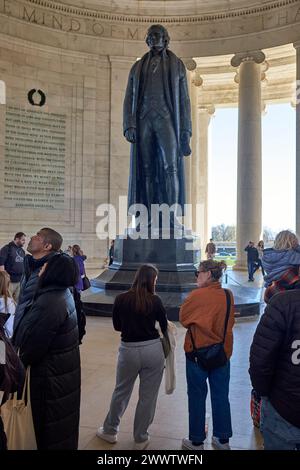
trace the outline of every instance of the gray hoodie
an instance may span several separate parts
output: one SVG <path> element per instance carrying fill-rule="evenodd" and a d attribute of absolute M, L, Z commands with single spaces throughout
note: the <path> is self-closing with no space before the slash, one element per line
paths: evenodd
<path fill-rule="evenodd" d="M 272 282 L 279 279 L 283 274 L 286 271 L 294 266 L 300 266 L 300 245 L 296 249 L 276 250 L 272 248 L 265 249 L 263 252 L 262 262 L 264 269 L 267 273 L 264 277 L 265 283 L 265 287 L 269 286 Z"/>

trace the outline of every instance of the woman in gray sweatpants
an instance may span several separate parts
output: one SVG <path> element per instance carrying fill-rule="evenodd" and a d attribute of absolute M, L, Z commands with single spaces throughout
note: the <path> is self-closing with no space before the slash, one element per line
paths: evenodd
<path fill-rule="evenodd" d="M 102 427 L 98 429 L 97 436 L 106 441 L 112 443 L 117 442 L 117 436 L 120 421 L 128 405 L 136 379 L 139 377 L 139 397 L 135 412 L 134 425 L 134 438 L 137 448 L 145 448 L 149 441 L 148 428 L 153 421 L 159 389 L 162 378 L 165 360 L 161 342 L 155 324 L 157 320 L 164 335 L 167 329 L 167 319 L 165 310 L 160 299 L 155 293 L 155 287 L 158 271 L 153 265 L 142 265 L 137 272 L 132 286 L 130 290 L 116 297 L 113 309 L 113 324 L 116 331 L 121 331 L 121 344 L 119 350 L 116 379 L 116 385 L 112 397 L 109 411 Z"/>

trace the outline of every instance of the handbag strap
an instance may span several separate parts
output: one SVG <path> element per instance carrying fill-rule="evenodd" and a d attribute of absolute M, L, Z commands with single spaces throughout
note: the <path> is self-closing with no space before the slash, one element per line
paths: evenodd
<path fill-rule="evenodd" d="M 224 331 L 222 343 L 223 345 L 225 341 L 226 334 L 229 318 L 230 311 L 231 305 L 231 298 L 228 290 L 226 289 L 224 289 L 224 290 L 226 297 L 226 315 L 224 329 Z M 188 331 L 190 335 L 193 348 L 193 352 L 194 350 L 195 352 L 196 348 L 194 340 L 191 329 L 189 326 Z"/>
<path fill-rule="evenodd" d="M 224 289 L 226 297 L 226 306 L 227 304 L 226 316 L 224 330 L 223 340 L 222 342 L 224 345 L 225 340 L 228 323 L 229 319 L 231 304 L 231 298 L 228 290 L 226 289 Z"/>
<path fill-rule="evenodd" d="M 193 351 L 197 350 L 196 349 L 194 339 L 192 334 L 191 327 L 189 327 L 188 330 L 190 335 L 193 348 Z"/>
<path fill-rule="evenodd" d="M 27 403 L 31 404 L 30 393 L 30 366 L 28 366 L 26 370 L 25 376 L 22 393 L 21 399 L 24 403 L 26 396 Z M 13 406 L 16 406 L 18 401 L 18 391 L 12 392 L 14 393 L 9 394 L 9 396 L 13 403 Z M 1 398 L 0 404 L 2 403 L 2 399 Z M 0 393 L 0 398 L 1 396 L 1 391 Z"/>
<path fill-rule="evenodd" d="M 26 400 L 25 399 L 25 395 L 26 393 L 27 402 L 31 403 L 30 402 L 30 366 L 28 366 L 26 370 L 25 379 L 22 394 L 22 401 Z M 17 392 L 14 393 L 17 394 Z"/>

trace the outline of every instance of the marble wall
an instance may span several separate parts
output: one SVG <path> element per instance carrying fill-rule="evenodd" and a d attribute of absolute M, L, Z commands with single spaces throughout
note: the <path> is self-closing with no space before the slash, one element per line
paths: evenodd
<path fill-rule="evenodd" d="M 99 204 L 108 201 L 109 195 L 110 101 L 110 63 L 107 57 L 68 52 L 34 44 L 2 36 L 0 50 L 0 67 L 1 79 L 6 88 L 6 103 L 0 105 L 0 161 L 1 175 L 0 194 L 1 244 L 10 239 L 15 232 L 22 230 L 29 236 L 42 226 L 50 226 L 60 231 L 64 236 L 65 244 L 76 243 L 81 245 L 89 258 L 102 258 L 106 257 L 107 242 L 101 242 L 95 237 L 96 209 Z M 45 95 L 46 103 L 39 107 L 40 95 L 36 92 L 31 104 L 27 94 L 32 90 L 39 90 Z"/>

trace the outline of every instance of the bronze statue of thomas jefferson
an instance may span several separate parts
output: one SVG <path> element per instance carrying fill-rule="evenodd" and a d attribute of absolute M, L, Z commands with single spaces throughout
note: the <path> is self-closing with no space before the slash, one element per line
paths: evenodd
<path fill-rule="evenodd" d="M 131 157 L 128 199 L 128 206 L 139 203 L 145 205 L 150 213 L 151 204 L 160 204 L 165 203 L 169 205 L 178 204 L 183 208 L 185 200 L 184 165 L 183 156 L 190 155 L 191 151 L 189 144 L 191 133 L 191 115 L 185 67 L 183 63 L 175 54 L 168 50 L 169 36 L 167 31 L 162 25 L 152 25 L 147 32 L 146 42 L 150 49 L 141 59 L 134 64 L 130 72 L 124 103 L 123 125 L 124 135 L 131 144 Z"/>

